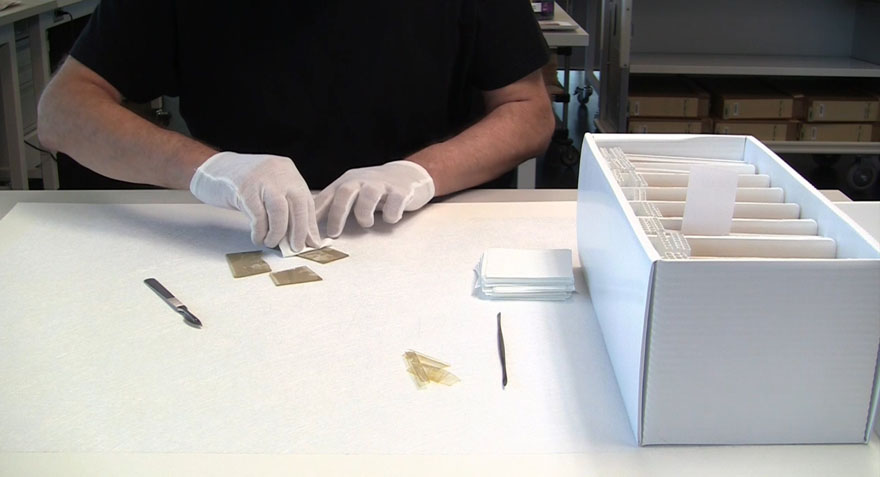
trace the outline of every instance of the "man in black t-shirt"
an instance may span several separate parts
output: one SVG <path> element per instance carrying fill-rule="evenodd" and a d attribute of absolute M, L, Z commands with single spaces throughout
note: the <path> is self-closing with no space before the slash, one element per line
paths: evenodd
<path fill-rule="evenodd" d="M 200 0 L 104 0 L 40 100 L 38 127 L 41 142 L 53 150 L 65 152 L 86 167 L 111 178 L 174 188 L 188 188 L 204 203 L 241 210 L 249 216 L 253 243 L 273 247 L 286 240 L 294 250 L 321 244 L 317 223 L 326 219 L 328 236 L 338 236 L 352 210 L 360 226 L 372 226 L 376 209 L 381 208 L 385 222 L 398 222 L 405 210 L 416 210 L 434 197 L 482 184 L 515 168 L 520 162 L 543 152 L 552 134 L 554 119 L 540 72 L 548 57 L 547 49 L 527 1 L 518 0 L 410 0 L 306 2 L 275 1 L 222 4 Z M 119 105 L 123 98 L 143 102 L 162 95 L 180 96 L 181 114 L 195 139 L 155 127 Z M 324 189 L 313 199 L 309 189 Z"/>

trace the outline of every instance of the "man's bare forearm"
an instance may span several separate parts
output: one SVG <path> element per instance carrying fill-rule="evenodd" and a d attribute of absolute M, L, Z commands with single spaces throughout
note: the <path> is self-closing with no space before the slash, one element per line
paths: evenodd
<path fill-rule="evenodd" d="M 435 195 L 440 196 L 478 185 L 495 178 L 519 165 L 522 161 L 543 153 L 548 145 L 555 126 L 555 119 L 542 81 L 539 76 L 532 75 L 523 80 L 526 84 L 498 104 L 489 104 L 490 112 L 481 120 L 447 141 L 430 146 L 406 158 L 423 166 L 433 178 L 435 186 Z"/>
<path fill-rule="evenodd" d="M 121 98 L 116 90 L 93 72 L 73 59 L 68 59 L 47 87 L 40 100 L 38 114 L 38 132 L 41 143 L 52 150 L 65 152 L 83 165 L 105 176 L 130 182 L 145 183 L 171 188 L 186 189 L 197 167 L 217 151 L 185 136 L 160 128 L 120 105 Z"/>

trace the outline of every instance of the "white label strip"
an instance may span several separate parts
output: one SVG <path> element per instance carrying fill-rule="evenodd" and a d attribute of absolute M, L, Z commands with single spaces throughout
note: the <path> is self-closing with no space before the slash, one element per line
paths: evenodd
<path fill-rule="evenodd" d="M 734 213 L 738 175 L 736 171 L 727 168 L 705 165 L 695 165 L 691 167 L 682 225 L 682 232 L 686 234 L 705 235 L 729 235 Z"/>

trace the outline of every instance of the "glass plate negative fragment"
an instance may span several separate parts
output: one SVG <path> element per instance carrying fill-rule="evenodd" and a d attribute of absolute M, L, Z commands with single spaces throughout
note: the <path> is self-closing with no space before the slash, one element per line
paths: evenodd
<path fill-rule="evenodd" d="M 448 386 L 455 384 L 461 380 L 458 377 L 444 369 L 439 368 L 427 365 L 423 365 L 428 376 L 429 381 Z"/>
<path fill-rule="evenodd" d="M 277 287 L 278 286 L 296 284 L 323 280 L 323 279 L 305 265 L 291 269 L 271 273 L 270 276 Z"/>
<path fill-rule="evenodd" d="M 449 386 L 456 384 L 460 379 L 446 370 L 449 365 L 440 361 L 411 350 L 404 353 L 403 357 L 407 365 L 407 370 L 419 388 L 423 388 L 432 382 Z"/>
<path fill-rule="evenodd" d="M 419 360 L 417 354 L 412 351 L 406 351 L 403 356 L 407 364 L 407 370 L 412 376 L 417 385 L 421 388 L 427 385 L 428 381 L 427 374 Z"/>
<path fill-rule="evenodd" d="M 347 254 L 329 247 L 325 247 L 323 248 L 315 249 L 296 254 L 296 256 L 324 264 L 348 257 Z"/>
<path fill-rule="evenodd" d="M 262 258 L 262 251 L 252 251 L 250 252 L 243 252 L 226 254 L 227 262 L 234 278 L 240 278 L 270 272 L 271 268 Z"/>

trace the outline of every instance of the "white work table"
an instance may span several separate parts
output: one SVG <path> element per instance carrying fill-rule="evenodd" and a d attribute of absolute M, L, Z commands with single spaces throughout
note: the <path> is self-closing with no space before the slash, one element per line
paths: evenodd
<path fill-rule="evenodd" d="M 636 447 L 576 257 L 575 191 L 541 190 L 469 191 L 407 215 L 399 225 L 365 232 L 352 228 L 333 245 L 352 257 L 326 265 L 308 264 L 324 278 L 323 282 L 275 288 L 266 275 L 235 280 L 227 271 L 223 253 L 250 249 L 246 222 L 239 214 L 198 204 L 187 191 L 0 191 L 0 304 L 0 475 L 279 475 L 300 474 L 415 475 L 718 475 L 877 476 L 880 472 L 880 437 L 865 445 Z M 577 294 L 565 302 L 496 302 L 472 296 L 473 266 L 488 247 L 569 248 L 573 250 Z M 415 389 L 399 356 L 409 347 L 447 361 L 462 381 L 454 386 Z M 149 276 L 158 278 L 206 323 L 201 331 L 190 328 L 139 281 Z M 503 312 L 510 383 L 502 391 L 495 342 L 495 312 Z M 265 253 L 272 267 L 306 265 L 302 259 L 283 259 Z"/>

